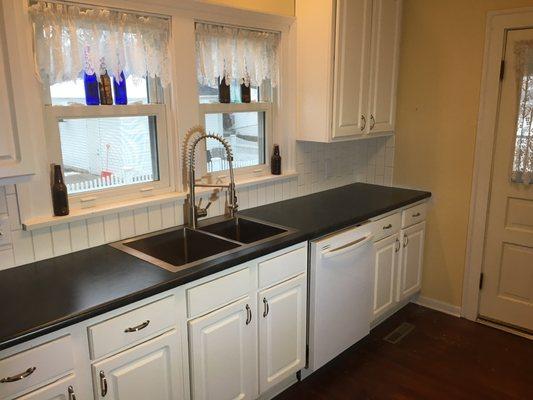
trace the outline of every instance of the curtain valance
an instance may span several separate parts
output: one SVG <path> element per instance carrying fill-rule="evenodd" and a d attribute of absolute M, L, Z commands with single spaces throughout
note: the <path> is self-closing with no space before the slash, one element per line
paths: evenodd
<path fill-rule="evenodd" d="M 276 32 L 269 32 L 203 23 L 197 22 L 196 28 L 197 68 L 199 83 L 211 86 L 215 86 L 219 77 L 225 77 L 227 83 L 235 79 L 257 87 L 265 80 L 270 80 L 273 87 L 278 83 L 278 53 L 280 38 L 280 34 Z"/>
<path fill-rule="evenodd" d="M 533 184 L 533 41 L 529 40 L 516 42 L 514 51 L 516 59 L 517 73 L 517 86 L 519 102 L 519 106 L 514 155 L 511 177 L 512 181 L 518 183 Z"/>
<path fill-rule="evenodd" d="M 145 16 L 101 8 L 91 8 L 70 4 L 39 1 L 28 8 L 34 24 L 35 40 L 35 53 L 37 68 L 41 78 L 47 78 L 51 84 L 78 79 L 84 72 L 100 74 L 101 67 L 107 69 L 108 73 L 119 79 L 121 70 L 126 76 L 143 77 L 159 77 L 163 85 L 169 83 L 169 54 L 170 24 L 168 19 L 151 16 Z"/>

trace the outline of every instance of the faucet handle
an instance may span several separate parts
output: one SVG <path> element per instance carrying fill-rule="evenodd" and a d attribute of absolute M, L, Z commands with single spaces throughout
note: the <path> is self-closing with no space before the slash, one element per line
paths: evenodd
<path fill-rule="evenodd" d="M 208 209 L 212 203 L 211 201 L 208 202 L 206 206 L 207 207 L 202 208 L 201 206 L 202 202 L 202 198 L 200 198 L 198 205 L 195 206 L 195 209 L 197 218 L 199 218 L 206 217 L 208 214 Z"/>

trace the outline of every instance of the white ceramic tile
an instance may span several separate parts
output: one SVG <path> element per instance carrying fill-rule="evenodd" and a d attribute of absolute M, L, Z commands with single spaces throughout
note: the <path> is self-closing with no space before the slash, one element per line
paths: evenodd
<path fill-rule="evenodd" d="M 154 205 L 154 206 L 150 206 L 148 209 L 149 231 L 154 231 L 162 229 L 163 224 L 162 219 L 161 205 Z"/>
<path fill-rule="evenodd" d="M 87 248 L 89 245 L 88 237 L 87 226 L 86 220 L 82 220 L 78 221 L 70 222 L 70 235 L 71 239 L 72 251 L 76 251 Z"/>
<path fill-rule="evenodd" d="M 36 261 L 48 258 L 55 256 L 54 255 L 52 240 L 52 236 L 50 227 L 46 227 L 31 231 L 32 235 L 34 252 L 34 257 Z"/>
<path fill-rule="evenodd" d="M 72 251 L 70 233 L 69 224 L 59 224 L 51 227 L 52 241 L 53 248 L 53 252 L 55 256 L 66 254 Z"/>
<path fill-rule="evenodd" d="M 141 235 L 149 232 L 149 227 L 148 208 L 138 208 L 134 210 L 134 218 L 135 234 L 137 235 Z"/>
<path fill-rule="evenodd" d="M 94 247 L 105 243 L 106 239 L 105 237 L 105 233 L 103 217 L 96 217 L 87 219 L 87 228 L 89 244 L 90 247 Z"/>
<path fill-rule="evenodd" d="M 15 230 L 22 229 L 19 214 L 18 204 L 16 194 L 9 194 L 6 196 L 7 210 L 9 217 L 10 222 L 11 230 Z"/>
<path fill-rule="evenodd" d="M 15 261 L 13 249 L 11 247 L 8 247 L 0 249 L 0 270 L 3 270 L 15 266 Z"/>
<path fill-rule="evenodd" d="M 120 234 L 120 229 L 119 216 L 118 212 L 113 214 L 105 215 L 103 219 L 104 225 L 104 233 L 106 242 L 112 242 L 120 240 L 121 235 Z"/>
<path fill-rule="evenodd" d="M 16 265 L 21 265 L 29 263 L 34 261 L 35 257 L 33 249 L 33 244 L 31 232 L 21 230 L 17 230 L 12 232 L 12 237 L 14 256 Z"/>
<path fill-rule="evenodd" d="M 123 212 L 119 213 L 119 217 L 120 235 L 122 239 L 131 237 L 135 235 L 135 227 L 133 210 L 128 210 Z"/>
<path fill-rule="evenodd" d="M 161 205 L 162 224 L 162 228 L 168 228 L 176 225 L 175 205 L 174 201 L 170 203 L 166 203 Z"/>

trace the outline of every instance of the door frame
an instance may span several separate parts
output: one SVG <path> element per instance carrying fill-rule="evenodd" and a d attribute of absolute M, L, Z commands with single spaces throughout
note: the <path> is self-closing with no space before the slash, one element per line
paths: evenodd
<path fill-rule="evenodd" d="M 463 294 L 461 312 L 461 316 L 470 320 L 477 320 L 478 316 L 480 292 L 479 285 L 485 247 L 485 237 L 487 225 L 491 185 L 491 172 L 497 124 L 501 84 L 500 77 L 500 63 L 504 55 L 504 47 L 507 31 L 520 28 L 533 27 L 533 7 L 488 12 L 487 17 L 481 87 L 476 139 L 469 219 L 463 283 Z"/>

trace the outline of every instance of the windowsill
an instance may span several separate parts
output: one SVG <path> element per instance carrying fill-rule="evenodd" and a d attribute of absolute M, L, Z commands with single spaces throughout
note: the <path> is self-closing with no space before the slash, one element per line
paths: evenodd
<path fill-rule="evenodd" d="M 99 217 L 128 210 L 162 204 L 174 201 L 184 200 L 187 196 L 188 192 L 170 192 L 139 199 L 123 201 L 90 208 L 72 210 L 69 215 L 60 217 L 52 216 L 45 216 L 32 218 L 23 222 L 23 229 L 27 231 L 31 231 L 39 229 L 77 221 L 95 217 Z M 236 179 L 236 188 L 238 189 L 263 183 L 281 181 L 293 178 L 299 175 L 295 172 L 288 172 L 281 175 L 268 175 L 259 177 L 255 177 Z M 198 188 L 196 193 L 201 194 L 212 190 L 208 188 Z"/>

